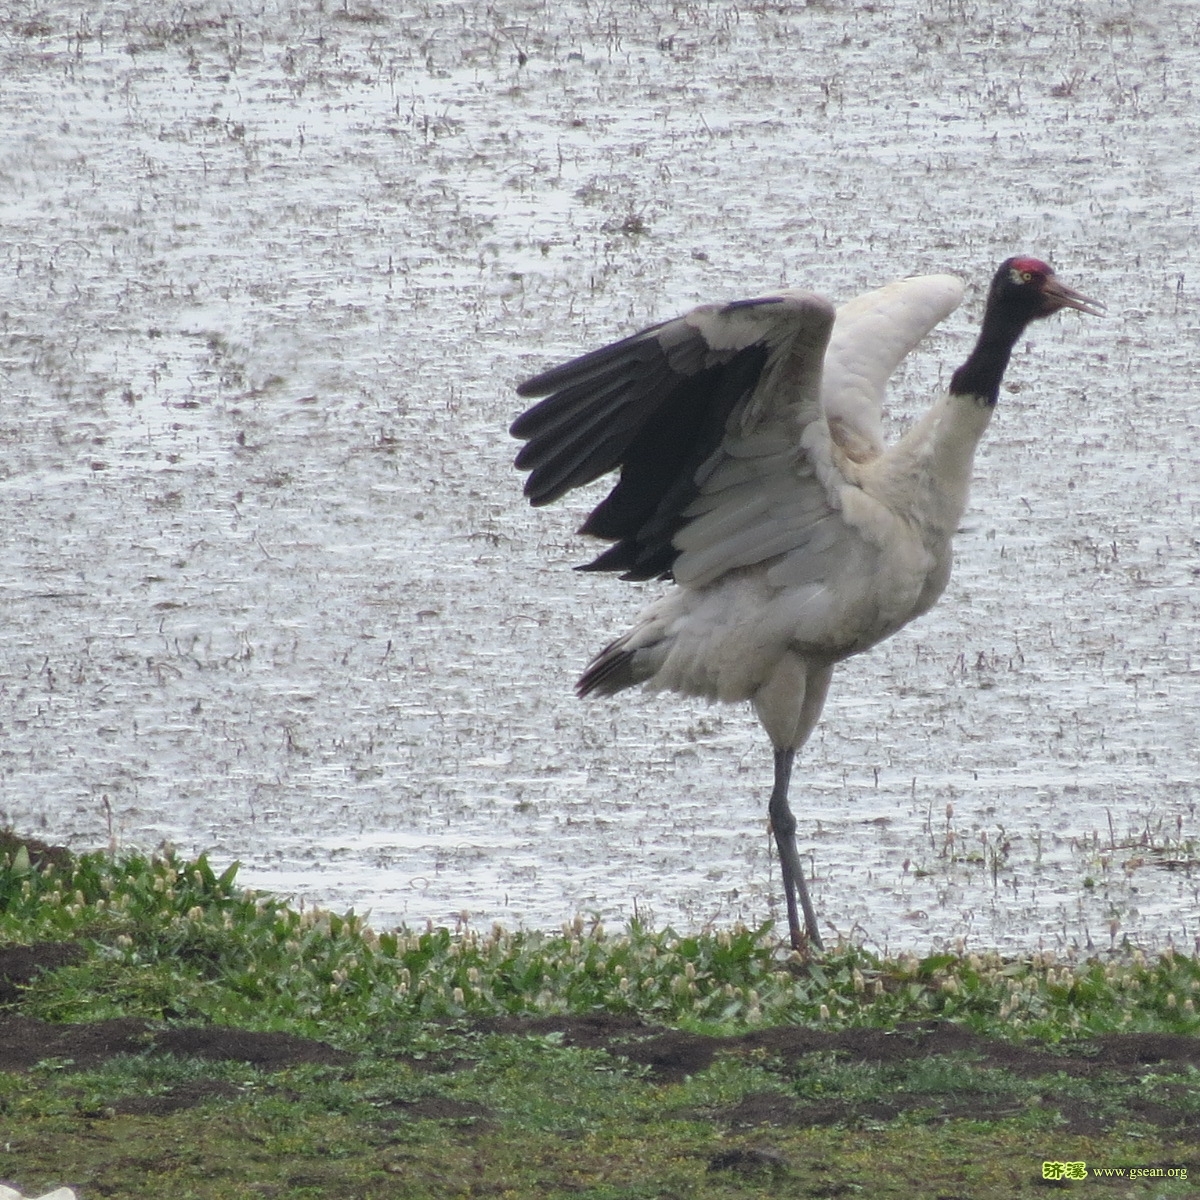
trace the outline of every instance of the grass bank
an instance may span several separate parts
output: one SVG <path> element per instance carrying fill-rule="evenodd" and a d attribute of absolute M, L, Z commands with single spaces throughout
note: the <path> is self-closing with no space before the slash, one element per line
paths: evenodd
<path fill-rule="evenodd" d="M 1200 1175 L 1200 962 L 1174 953 L 1148 958 L 1132 948 L 1096 958 L 942 955 L 884 960 L 851 946 L 801 964 L 766 927 L 691 935 L 634 927 L 615 933 L 578 920 L 553 933 L 432 929 L 374 932 L 355 916 L 301 911 L 237 887 L 234 868 L 218 874 L 203 857 L 76 855 L 8 835 L 0 849 L 0 1176 L 32 1195 L 68 1183 L 83 1197 L 587 1197 L 759 1196 L 1012 1197 L 1064 1186 L 1099 1195 L 1188 1196 Z"/>

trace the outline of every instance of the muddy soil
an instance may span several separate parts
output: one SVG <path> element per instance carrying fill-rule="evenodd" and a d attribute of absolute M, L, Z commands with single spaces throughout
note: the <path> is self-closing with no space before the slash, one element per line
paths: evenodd
<path fill-rule="evenodd" d="M 602 1051 L 643 1069 L 647 1082 L 672 1084 L 708 1068 L 720 1054 L 751 1056 L 786 1077 L 810 1054 L 893 1067 L 939 1055 L 960 1055 L 978 1065 L 1049 1082 L 1040 1103 L 1051 1120 L 1056 1112 L 1069 1132 L 1100 1133 L 1132 1118 L 1158 1127 L 1180 1146 L 1200 1146 L 1200 1118 L 1159 1102 L 1131 1097 L 1103 1112 L 1071 1095 L 1068 1079 L 1081 1076 L 1130 1082 L 1159 1072 L 1181 1074 L 1200 1068 L 1200 1038 L 1165 1034 L 1114 1034 L 1078 1042 L 1065 1049 L 985 1038 L 948 1022 L 909 1023 L 894 1030 L 850 1029 L 829 1032 L 794 1026 L 770 1028 L 730 1037 L 711 1037 L 662 1028 L 639 1018 L 600 1013 L 584 1016 L 494 1018 L 475 1022 L 478 1032 L 539 1038 L 556 1035 L 563 1045 Z M 324 1042 L 277 1032 L 261 1033 L 217 1026 L 167 1029 L 142 1019 L 122 1018 L 83 1024 L 51 1024 L 0 1009 L 0 1070 L 20 1072 L 52 1060 L 71 1070 L 88 1070 L 117 1055 L 160 1054 L 248 1063 L 268 1072 L 304 1063 L 351 1068 L 354 1057 Z M 885 1099 L 804 1102 L 777 1092 L 753 1093 L 725 1110 L 689 1114 L 740 1131 L 766 1126 L 849 1124 L 891 1120 L 905 1112 L 933 1122 L 959 1118 L 996 1119 L 1020 1113 L 1011 1097 L 892 1090 Z M 158 1094 L 112 1095 L 102 1107 L 152 1117 L 239 1093 L 227 1080 L 188 1080 Z M 0 949 L 0 988 L 12 995 L 40 971 L 56 968 L 79 954 L 69 942 Z M 432 1096 L 401 1105 L 398 1115 L 405 1119 L 437 1119 L 479 1130 L 489 1127 L 490 1111 L 482 1104 Z M 429 1073 L 452 1073 L 473 1067 L 473 1061 L 455 1052 L 402 1059 L 409 1068 Z"/>

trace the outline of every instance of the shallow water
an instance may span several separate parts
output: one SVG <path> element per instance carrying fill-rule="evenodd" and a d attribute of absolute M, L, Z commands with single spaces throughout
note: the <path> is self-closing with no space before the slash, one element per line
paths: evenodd
<path fill-rule="evenodd" d="M 923 408 L 966 350 L 994 262 L 1018 250 L 1051 257 L 1069 283 L 1109 304 L 1104 322 L 1064 313 L 1022 344 L 982 454 L 955 577 L 938 610 L 839 673 L 821 726 L 802 756 L 794 793 L 820 911 L 839 930 L 892 950 L 954 941 L 1012 949 L 1135 941 L 1191 948 L 1200 932 L 1197 793 L 1200 252 L 1196 230 L 1200 14 L 1188 3 L 1091 5 L 1052 17 L 1035 3 L 720 8 L 716 6 L 415 4 L 402 12 L 265 3 L 160 7 L 12 7 L 0 23 L 0 200 L 3 537 L 0 541 L 0 815 L 22 830 L 80 846 L 174 844 L 243 865 L 242 881 L 393 921 L 554 926 L 577 911 L 688 927 L 779 916 L 764 815 L 771 755 L 750 713 L 655 696 L 580 705 L 570 691 L 581 665 L 656 589 L 570 572 L 591 550 L 572 534 L 590 497 L 531 513 L 511 465 L 515 382 L 538 368 L 697 302 L 755 294 L 788 281 L 842 299 L 899 275 L 953 269 L 973 283 L 967 303 L 907 363 L 892 393 L 897 427 Z"/>

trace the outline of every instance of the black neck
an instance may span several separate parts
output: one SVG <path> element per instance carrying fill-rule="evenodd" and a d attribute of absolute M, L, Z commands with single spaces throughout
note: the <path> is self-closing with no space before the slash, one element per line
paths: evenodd
<path fill-rule="evenodd" d="M 1032 318 L 1032 313 L 1014 312 L 1011 308 L 989 302 L 978 339 L 969 357 L 955 372 L 950 383 L 950 394 L 977 397 L 993 405 L 997 402 L 1000 386 L 1014 346 Z"/>

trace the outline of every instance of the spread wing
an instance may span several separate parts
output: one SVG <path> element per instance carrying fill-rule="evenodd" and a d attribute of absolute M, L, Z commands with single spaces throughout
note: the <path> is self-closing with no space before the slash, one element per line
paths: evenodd
<path fill-rule="evenodd" d="M 679 583 L 700 587 L 729 571 L 785 555 L 789 583 L 817 583 L 828 575 L 834 563 L 861 549 L 859 532 L 841 514 L 845 459 L 866 462 L 883 452 L 880 416 L 885 385 L 902 358 L 961 301 L 962 285 L 951 275 L 902 280 L 853 300 L 835 314 L 826 300 L 797 290 L 725 305 L 707 305 L 540 374 L 518 387 L 520 396 L 547 397 L 514 421 L 511 433 L 526 441 L 515 464 L 530 473 L 524 490 L 533 505 L 547 504 L 619 467 L 619 481 L 580 530 L 615 543 L 584 569 L 621 571 L 626 579 L 675 578 Z"/>
<path fill-rule="evenodd" d="M 885 452 L 880 424 L 885 386 L 899 363 L 962 299 L 962 284 L 946 275 L 905 279 L 859 297 L 839 309 L 824 357 L 819 410 L 790 400 L 786 376 L 776 403 L 765 406 L 752 433 L 729 431 L 716 454 L 697 475 L 698 496 L 683 512 L 684 521 L 672 540 L 680 553 L 672 568 L 677 583 L 703 587 L 727 572 L 775 559 L 767 575 L 768 583 L 798 589 L 827 583 L 840 569 L 863 579 L 869 575 L 877 532 L 865 530 L 843 509 L 844 489 L 857 483 L 853 463 L 865 464 Z"/>
<path fill-rule="evenodd" d="M 899 364 L 931 330 L 957 308 L 963 297 L 963 282 L 951 275 L 931 275 L 900 280 L 862 295 L 840 307 L 826 354 L 821 398 L 834 440 L 854 459 L 876 457 L 884 451 L 881 421 L 885 387 Z"/>
<path fill-rule="evenodd" d="M 547 504 L 619 467 L 619 482 L 589 516 L 581 531 L 616 543 L 583 569 L 622 571 L 625 579 L 680 576 L 699 512 L 694 505 L 714 483 L 721 492 L 734 487 L 742 525 L 739 557 L 756 561 L 771 554 L 772 532 L 745 529 L 744 495 L 748 494 L 757 509 L 765 503 L 752 489 L 764 471 L 781 474 L 781 491 L 789 492 L 790 464 L 801 454 L 797 438 L 807 424 L 822 421 L 819 395 L 822 361 L 834 317 L 832 305 L 812 293 L 788 291 L 777 295 L 723 305 L 707 305 L 534 377 L 517 388 L 521 396 L 547 396 L 513 423 L 511 433 L 527 442 L 516 458 L 517 468 L 530 471 L 524 492 L 534 505 Z"/>

